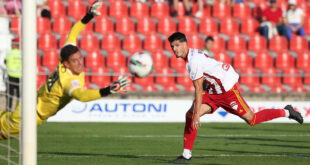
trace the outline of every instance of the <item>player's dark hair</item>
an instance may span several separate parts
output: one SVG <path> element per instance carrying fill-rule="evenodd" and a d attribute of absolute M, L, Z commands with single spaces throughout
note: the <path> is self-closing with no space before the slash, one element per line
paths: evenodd
<path fill-rule="evenodd" d="M 185 34 L 184 34 L 180 32 L 177 32 L 173 33 L 173 34 L 169 36 L 168 40 L 171 44 L 173 41 L 179 40 L 181 42 L 187 42 L 187 40 Z"/>
<path fill-rule="evenodd" d="M 61 58 L 61 62 L 67 61 L 71 55 L 79 51 L 79 50 L 76 46 L 72 45 L 69 44 L 69 45 L 64 46 L 61 50 L 60 54 Z"/>
<path fill-rule="evenodd" d="M 209 40 L 213 42 L 214 42 L 214 41 L 213 37 L 209 36 L 207 38 L 206 36 L 205 42 L 209 41 Z"/>

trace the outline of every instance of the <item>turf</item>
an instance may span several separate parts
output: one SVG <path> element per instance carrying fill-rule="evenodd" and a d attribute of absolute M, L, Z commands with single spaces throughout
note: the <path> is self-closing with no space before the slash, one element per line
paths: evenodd
<path fill-rule="evenodd" d="M 133 165 L 164 164 L 172 164 L 168 161 L 175 159 L 182 152 L 184 123 L 46 123 L 38 127 L 38 165 L 97 165 L 106 164 L 110 165 L 119 164 Z M 190 164 L 214 164 L 218 165 L 231 164 L 239 165 L 244 164 L 248 165 L 277 164 L 281 165 L 286 164 L 310 164 L 310 124 L 262 124 L 252 127 L 242 123 L 203 123 L 202 127 L 200 128 L 193 152 L 194 156 Z M 0 164 L 6 164 L 1 159 Z M 0 150 L 3 154 L 3 147 Z"/>

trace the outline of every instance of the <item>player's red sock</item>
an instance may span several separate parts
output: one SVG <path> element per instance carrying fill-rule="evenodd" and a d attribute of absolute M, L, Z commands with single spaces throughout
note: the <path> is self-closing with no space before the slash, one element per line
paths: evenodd
<path fill-rule="evenodd" d="M 184 149 L 187 149 L 192 150 L 194 142 L 196 138 L 197 134 L 197 130 L 193 128 L 192 122 L 193 120 L 193 113 L 188 111 L 186 114 L 186 121 L 184 133 Z"/>
<path fill-rule="evenodd" d="M 271 120 L 277 118 L 281 117 L 285 117 L 286 114 L 284 109 L 265 109 L 263 110 L 258 112 L 254 114 L 252 121 L 251 120 L 250 125 L 253 125 L 251 126 L 258 124 L 262 122 Z"/>

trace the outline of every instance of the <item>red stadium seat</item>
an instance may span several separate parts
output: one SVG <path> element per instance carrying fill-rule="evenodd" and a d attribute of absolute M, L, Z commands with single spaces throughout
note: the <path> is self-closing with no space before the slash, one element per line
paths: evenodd
<path fill-rule="evenodd" d="M 216 21 L 211 18 L 213 17 L 203 17 L 205 18 L 201 19 L 201 22 L 199 26 L 199 32 L 205 34 L 203 35 L 211 36 L 209 35 L 214 35 L 218 33 L 218 25 Z"/>
<path fill-rule="evenodd" d="M 16 34 L 19 34 L 21 25 L 21 19 L 18 17 L 12 16 L 14 17 L 10 17 L 11 19 L 10 27 L 10 31 Z"/>
<path fill-rule="evenodd" d="M 205 19 L 203 18 L 207 17 L 210 17 L 211 15 L 211 7 L 209 6 L 204 6 L 203 11 L 201 16 L 197 18 Z M 198 3 L 194 3 L 192 10 L 192 13 L 195 15 L 198 11 L 199 10 L 198 7 Z"/>
<path fill-rule="evenodd" d="M 223 18 L 220 25 L 220 32 L 225 34 L 229 36 L 239 34 L 239 26 L 238 22 L 231 17 L 226 17 L 228 18 Z"/>
<path fill-rule="evenodd" d="M 219 19 L 221 19 L 226 18 L 231 16 L 231 8 L 229 4 L 227 3 L 216 2 L 215 4 L 214 2 L 213 9 L 213 16 Z"/>
<path fill-rule="evenodd" d="M 159 51 L 151 52 L 151 55 L 153 60 L 154 66 L 155 69 L 159 69 L 164 67 L 168 67 L 169 66 L 168 63 L 169 65 L 169 60 L 168 56 L 165 55 L 162 51 L 158 50 Z"/>
<path fill-rule="evenodd" d="M 41 67 L 43 66 L 37 66 L 38 73 L 37 76 L 37 88 L 41 87 L 46 81 L 47 77 L 45 74 L 45 72 L 43 68 Z"/>
<path fill-rule="evenodd" d="M 168 67 L 164 67 L 166 68 L 161 68 L 157 70 L 156 69 L 156 73 L 155 82 L 159 84 L 165 89 L 162 90 L 166 91 L 173 92 L 180 90 L 175 86 L 175 77 L 174 72 Z"/>
<path fill-rule="evenodd" d="M 274 67 L 274 61 L 273 57 L 269 54 L 268 53 L 267 51 L 260 51 L 262 52 L 258 52 L 255 58 L 255 64 L 254 62 L 255 67 L 261 69 L 261 70 L 266 68 L 270 68 Z"/>
<path fill-rule="evenodd" d="M 128 15 L 128 8 L 126 4 L 122 1 L 112 1 L 114 2 L 110 2 L 109 15 L 116 18 L 127 17 Z"/>
<path fill-rule="evenodd" d="M 253 87 L 261 85 L 260 84 L 259 79 L 260 75 L 259 77 L 259 72 L 258 72 L 253 68 L 247 68 L 243 70 L 242 70 L 240 79 L 240 83 L 245 85 L 249 87 Z"/>
<path fill-rule="evenodd" d="M 250 36 L 252 37 L 249 40 L 248 44 L 248 48 L 249 50 L 257 52 L 267 50 L 267 42 L 266 38 L 265 38 L 262 36 L 257 34 L 257 35 Z"/>
<path fill-rule="evenodd" d="M 308 70 L 310 67 L 310 53 L 309 51 L 306 51 L 299 53 L 297 57 L 297 59 L 296 66 L 304 71 Z"/>
<path fill-rule="evenodd" d="M 156 32 L 156 25 L 155 23 L 150 17 L 146 16 L 144 17 L 142 17 L 138 19 L 137 28 L 137 32 L 141 33 L 145 35 L 149 35 L 154 32 Z"/>
<path fill-rule="evenodd" d="M 121 42 L 118 36 L 112 33 L 107 33 L 107 34 L 103 36 L 101 43 L 101 48 L 107 51 L 111 51 L 121 49 Z"/>
<path fill-rule="evenodd" d="M 225 40 L 219 35 L 214 35 L 212 36 L 214 40 L 214 43 L 212 48 L 212 51 L 219 51 L 225 49 Z"/>
<path fill-rule="evenodd" d="M 79 20 L 85 15 L 86 9 L 87 9 L 85 4 L 81 1 L 77 1 L 79 0 L 75 1 L 69 1 L 69 2 L 68 6 L 71 6 L 69 7 L 68 8 L 68 16 L 69 16 L 73 17 L 75 20 Z"/>
<path fill-rule="evenodd" d="M 229 64 L 232 64 L 232 60 L 230 55 L 225 52 L 227 51 L 223 50 L 221 50 L 217 52 L 214 52 L 214 59 L 215 59 L 221 62 Z"/>
<path fill-rule="evenodd" d="M 287 39 L 284 37 L 279 35 L 275 35 L 269 42 L 269 49 L 276 52 L 280 51 L 287 50 L 288 44 Z"/>
<path fill-rule="evenodd" d="M 63 16 L 65 15 L 54 18 L 53 25 L 53 31 L 57 33 L 62 35 L 63 34 L 68 34 L 70 32 L 72 25 L 71 21 L 65 16 Z"/>
<path fill-rule="evenodd" d="M 124 36 L 123 42 L 122 46 L 123 44 L 123 49 L 124 49 L 130 52 L 130 53 L 134 53 L 142 50 L 142 42 L 139 36 L 134 33 Z"/>
<path fill-rule="evenodd" d="M 306 38 L 301 36 L 294 35 L 290 40 L 290 50 L 297 52 L 302 52 L 306 50 L 308 50 L 308 42 Z"/>
<path fill-rule="evenodd" d="M 187 35 L 187 39 L 188 45 L 190 48 L 203 49 L 204 45 L 204 39 L 197 34 L 193 34 L 191 35 Z"/>
<path fill-rule="evenodd" d="M 91 82 L 96 84 L 97 85 L 101 88 L 103 88 L 109 86 L 111 83 L 110 73 L 108 69 L 102 66 L 100 67 L 96 67 L 91 70 L 92 74 L 91 78 Z"/>
<path fill-rule="evenodd" d="M 197 27 L 198 27 L 196 22 L 191 18 L 193 17 L 185 16 L 183 17 L 178 17 L 179 22 L 178 27 L 178 31 L 186 34 L 193 34 L 197 33 Z"/>
<path fill-rule="evenodd" d="M 157 3 L 152 3 L 151 8 L 151 16 L 154 17 L 158 19 L 162 18 L 166 16 L 170 16 L 169 9 L 169 5 L 165 2 L 161 2 Z"/>
<path fill-rule="evenodd" d="M 158 51 L 156 50 L 160 51 L 163 50 L 163 40 L 156 34 L 158 33 L 153 33 L 151 34 L 146 36 L 146 38 L 144 40 L 144 49 L 151 51 Z"/>
<path fill-rule="evenodd" d="M 233 9 L 233 17 L 240 19 L 238 20 L 243 20 L 252 16 L 251 7 L 245 3 L 235 3 Z"/>
<path fill-rule="evenodd" d="M 304 20 L 304 28 L 307 35 L 310 36 L 310 17 L 305 17 Z"/>
<path fill-rule="evenodd" d="M 177 83 L 181 85 L 185 88 L 185 91 L 190 92 L 191 92 L 195 91 L 195 87 L 194 89 L 193 83 L 189 76 L 188 71 L 187 72 L 186 68 L 183 69 L 178 71 L 178 75 L 179 74 L 181 75 L 177 76 Z"/>
<path fill-rule="evenodd" d="M 61 16 L 65 16 L 66 14 L 66 8 L 62 1 L 60 0 L 50 0 L 49 2 L 48 0 L 48 5 L 50 9 L 51 15 L 53 18 L 57 18 Z"/>
<path fill-rule="evenodd" d="M 92 33 L 89 34 L 85 33 L 87 34 L 83 34 L 81 35 L 80 44 L 80 48 L 87 51 L 95 50 L 99 50 L 99 41 L 98 37 L 92 34 Z"/>
<path fill-rule="evenodd" d="M 141 86 L 142 90 L 143 91 L 147 92 L 151 92 L 158 91 L 158 90 L 155 86 L 154 81 L 154 77 L 152 76 L 147 76 L 149 77 L 141 78 L 135 77 L 134 80 L 135 83 Z"/>
<path fill-rule="evenodd" d="M 261 1 L 261 0 L 257 3 L 256 4 L 253 10 L 253 14 L 254 18 L 261 19 L 263 11 L 268 7 L 268 6 L 266 2 L 268 1 Z"/>
<path fill-rule="evenodd" d="M 278 85 L 273 86 L 270 91 L 272 93 L 284 93 L 288 91 L 286 89 L 282 87 L 282 84 L 278 84 Z"/>
<path fill-rule="evenodd" d="M 121 17 L 117 20 L 116 27 L 116 32 L 120 33 L 124 35 L 125 35 L 135 32 L 135 25 L 133 21 L 127 16 L 123 16 L 125 17 Z"/>
<path fill-rule="evenodd" d="M 141 18 L 147 16 L 149 16 L 149 6 L 145 3 L 137 2 L 133 2 L 130 8 L 130 16 L 137 18 Z"/>
<path fill-rule="evenodd" d="M 302 75 L 300 71 L 297 70 L 299 69 L 293 68 L 287 68 L 283 70 L 283 84 L 284 84 L 288 85 L 292 87 L 301 86 L 302 84 Z"/>
<path fill-rule="evenodd" d="M 239 35 L 233 35 L 235 36 L 231 36 L 228 41 L 228 50 L 235 51 L 247 50 L 246 49 L 246 40 L 242 37 Z"/>
<path fill-rule="evenodd" d="M 58 41 L 58 48 L 61 49 L 64 45 L 67 39 L 68 35 L 69 34 L 63 34 Z"/>
<path fill-rule="evenodd" d="M 42 62 L 41 56 L 37 51 L 37 65 L 40 66 L 41 66 L 41 60 Z"/>
<path fill-rule="evenodd" d="M 309 85 L 310 85 L 310 69 L 309 68 L 306 70 L 304 70 L 304 75 L 305 73 L 304 78 L 304 84 Z"/>
<path fill-rule="evenodd" d="M 57 47 L 57 42 L 56 37 L 52 35 L 47 33 L 48 34 L 41 34 L 39 38 L 38 39 L 38 48 L 44 51 L 47 50 L 56 49 Z"/>
<path fill-rule="evenodd" d="M 170 67 L 171 67 L 177 70 L 178 71 L 183 69 L 186 68 L 186 63 L 183 59 L 179 58 L 176 58 L 174 54 L 172 53 L 171 57 L 170 58 Z"/>
<path fill-rule="evenodd" d="M 126 58 L 120 50 L 114 50 L 116 51 L 108 52 L 108 54 L 106 59 L 107 61 L 107 66 L 113 69 L 123 66 L 127 66 L 126 62 Z"/>
<path fill-rule="evenodd" d="M 112 20 L 107 16 L 102 16 L 100 17 L 96 17 L 95 30 L 95 32 L 97 32 L 101 34 L 113 33 L 114 31 L 114 24 Z"/>
<path fill-rule="evenodd" d="M 51 23 L 49 19 L 47 18 L 41 17 L 37 17 L 37 32 L 38 34 L 51 33 Z"/>
<path fill-rule="evenodd" d="M 266 92 L 264 88 L 262 88 L 260 84 L 257 84 L 253 86 L 250 86 L 250 88 L 249 92 L 256 93 L 261 93 Z"/>
<path fill-rule="evenodd" d="M 85 61 L 85 66 L 92 69 L 98 67 L 106 66 L 105 65 L 105 56 L 98 50 L 93 50 L 95 51 L 90 51 L 86 52 Z"/>
<path fill-rule="evenodd" d="M 303 85 L 298 85 L 300 86 L 295 86 L 292 88 L 292 92 L 297 93 L 308 93 L 309 92 L 305 87 L 304 89 Z"/>
<path fill-rule="evenodd" d="M 256 20 L 252 18 L 247 18 L 246 20 L 245 18 L 241 24 L 241 33 L 248 35 L 254 35 L 258 30 L 259 26 L 259 22 Z"/>
<path fill-rule="evenodd" d="M 283 52 L 279 52 L 276 57 L 276 67 L 281 69 L 284 70 L 288 68 L 294 68 L 295 62 L 295 60 L 293 56 L 287 51 L 281 51 Z"/>
<path fill-rule="evenodd" d="M 281 86 L 281 72 L 280 72 L 274 68 L 265 68 L 263 69 L 262 70 L 262 83 L 271 87 L 272 88 L 274 88 L 276 86 Z"/>
<path fill-rule="evenodd" d="M 177 28 L 175 21 L 169 17 L 165 16 L 165 17 L 159 19 L 158 25 L 157 26 L 157 30 L 158 32 L 167 36 L 172 34 L 175 30 L 176 32 L 176 26 Z"/>
<path fill-rule="evenodd" d="M 238 69 L 243 70 L 250 68 L 254 67 L 253 66 L 253 58 L 246 52 L 248 51 L 239 51 L 241 52 L 236 52 L 236 54 L 234 58 L 234 67 Z"/>
<path fill-rule="evenodd" d="M 87 23 L 83 30 L 81 32 L 82 36 L 84 34 L 90 34 L 91 33 L 92 34 L 94 30 L 92 29 L 94 29 L 93 22 L 88 22 L 90 23 Z"/>
<path fill-rule="evenodd" d="M 53 72 L 58 64 L 59 64 L 59 60 L 58 59 L 60 56 L 56 49 L 54 49 L 52 50 L 44 51 L 43 56 L 42 65 L 48 68 L 50 72 Z"/>

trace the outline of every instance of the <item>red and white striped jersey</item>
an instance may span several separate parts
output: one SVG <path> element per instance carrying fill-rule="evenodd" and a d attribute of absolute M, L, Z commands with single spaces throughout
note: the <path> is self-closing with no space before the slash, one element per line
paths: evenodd
<path fill-rule="evenodd" d="M 190 48 L 188 54 L 186 67 L 191 79 L 194 80 L 201 79 L 199 78 L 204 78 L 204 80 L 207 84 L 208 88 L 206 89 L 209 94 L 220 94 L 224 93 L 228 91 L 238 82 L 239 76 L 234 69 L 230 64 L 226 64 L 215 60 L 215 59 L 208 57 L 208 55 L 204 52 L 200 50 Z"/>

